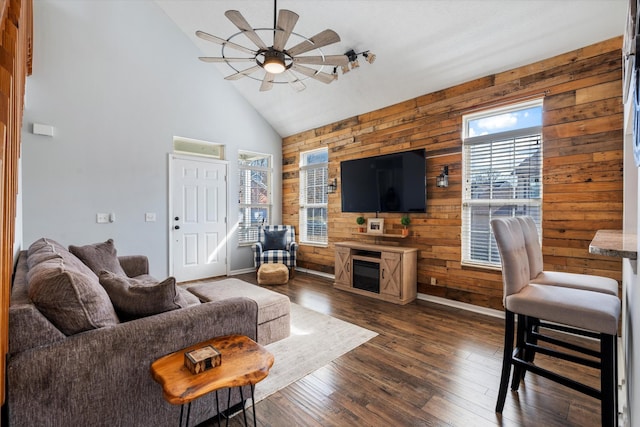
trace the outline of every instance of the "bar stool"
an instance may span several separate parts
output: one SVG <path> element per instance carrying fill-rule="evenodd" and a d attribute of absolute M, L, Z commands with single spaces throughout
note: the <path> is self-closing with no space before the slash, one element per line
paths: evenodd
<path fill-rule="evenodd" d="M 613 279 L 605 277 L 592 275 L 564 272 L 548 271 L 543 271 L 543 257 L 542 250 L 536 225 L 532 217 L 528 216 L 517 216 L 523 231 L 529 264 L 530 272 L 530 283 L 553 286 L 558 286 L 593 291 L 618 296 L 618 282 Z M 528 318 L 526 323 L 525 332 L 530 336 L 529 341 L 535 342 L 539 332 L 539 319 Z M 535 357 L 535 351 L 530 350 L 526 357 L 528 361 L 532 362 Z M 617 361 L 617 345 L 615 348 L 615 356 Z M 522 371 L 522 378 L 523 378 L 526 371 Z M 617 371 L 616 373 L 616 384 L 617 382 Z"/>
<path fill-rule="evenodd" d="M 618 282 L 610 278 L 598 276 L 565 272 L 547 271 L 543 271 L 543 260 L 542 249 L 540 244 L 536 225 L 532 217 L 528 216 L 521 216 L 517 218 L 521 225 L 523 231 L 529 264 L 530 272 L 530 283 L 555 286 L 561 286 L 571 288 L 587 290 L 618 296 Z"/>
<path fill-rule="evenodd" d="M 492 227 L 501 257 L 504 293 L 503 302 L 505 309 L 505 329 L 503 362 L 496 411 L 500 414 L 504 407 L 511 370 L 514 365 L 511 389 L 516 391 L 525 372 L 529 371 L 601 400 L 601 426 L 615 426 L 617 422 L 616 381 L 617 361 L 615 356 L 618 324 L 620 313 L 620 299 L 608 293 L 560 286 L 531 283 L 530 262 L 521 221 L 516 218 L 498 218 L 491 221 Z M 601 370 L 599 390 L 534 364 L 532 355 L 538 353 Z M 597 351 L 542 334 L 532 335 L 531 321 L 536 320 L 538 328 L 554 329 L 561 332 L 586 336 L 599 340 L 601 350 Z M 570 353 L 541 345 L 538 341 L 544 341 L 574 352 Z M 515 318 L 516 314 L 518 318 L 515 348 L 514 344 Z"/>

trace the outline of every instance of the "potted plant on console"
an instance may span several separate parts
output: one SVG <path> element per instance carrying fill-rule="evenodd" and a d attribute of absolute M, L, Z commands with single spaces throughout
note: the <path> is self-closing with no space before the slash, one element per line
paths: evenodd
<path fill-rule="evenodd" d="M 403 227 L 402 232 L 402 236 L 408 236 L 409 232 L 408 227 L 410 224 L 410 219 L 407 215 L 403 215 L 405 216 L 402 216 L 400 221 Z"/>
<path fill-rule="evenodd" d="M 358 230 L 360 233 L 364 233 L 365 231 L 364 225 L 365 221 L 365 218 L 361 216 L 360 216 L 356 218 L 356 221 L 359 226 Z"/>

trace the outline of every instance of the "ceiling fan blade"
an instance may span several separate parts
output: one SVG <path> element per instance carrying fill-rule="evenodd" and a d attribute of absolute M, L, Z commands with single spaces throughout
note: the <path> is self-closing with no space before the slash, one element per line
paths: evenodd
<path fill-rule="evenodd" d="M 256 71 L 257 71 L 263 68 L 258 65 L 257 65 L 244 70 L 240 71 L 234 74 L 225 77 L 226 80 L 237 80 L 244 77 L 249 75 Z"/>
<path fill-rule="evenodd" d="M 335 43 L 340 41 L 340 37 L 333 30 L 327 29 L 300 43 L 287 50 L 287 53 L 291 56 L 295 56 L 305 52 L 325 46 L 330 44 Z"/>
<path fill-rule="evenodd" d="M 302 66 L 294 63 L 291 68 L 291 69 L 301 73 L 307 76 L 328 84 L 334 81 L 334 76 L 330 74 L 326 73 L 307 67 Z"/>
<path fill-rule="evenodd" d="M 306 87 L 303 82 L 298 79 L 296 75 L 289 70 L 285 70 L 285 75 L 288 80 L 289 85 L 295 90 L 299 92 L 305 89 Z"/>
<path fill-rule="evenodd" d="M 239 51 L 247 53 L 255 56 L 257 52 L 227 40 L 212 35 L 199 30 L 195 32 L 197 36 L 205 40 L 224 46 L 228 46 Z"/>
<path fill-rule="evenodd" d="M 266 72 L 259 90 L 262 91 L 267 91 L 271 90 L 273 86 L 273 82 L 275 78 L 275 75 L 271 73 Z"/>
<path fill-rule="evenodd" d="M 294 27 L 297 22 L 299 15 L 293 12 L 288 10 L 283 9 L 279 12 L 277 24 L 277 29 L 282 31 L 275 31 L 273 49 L 280 51 L 284 50 L 284 48 Z"/>
<path fill-rule="evenodd" d="M 225 16 L 237 27 L 257 46 L 261 49 L 267 49 L 266 45 L 238 10 L 229 10 L 225 12 Z"/>
<path fill-rule="evenodd" d="M 254 62 L 256 58 L 240 58 L 220 57 L 199 57 L 200 60 L 204 62 L 214 63 L 231 62 Z"/>
<path fill-rule="evenodd" d="M 323 65 L 333 65 L 338 66 L 345 65 L 350 61 L 346 55 L 327 55 L 323 57 L 321 56 L 295 57 L 293 59 L 294 63 L 302 64 Z"/>

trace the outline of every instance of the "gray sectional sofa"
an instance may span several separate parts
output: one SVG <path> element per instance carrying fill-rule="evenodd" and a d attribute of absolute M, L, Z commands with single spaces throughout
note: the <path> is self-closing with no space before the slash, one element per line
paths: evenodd
<path fill-rule="evenodd" d="M 13 283 L 9 313 L 9 352 L 7 368 L 8 411 L 10 426 L 173 426 L 178 423 L 180 408 L 164 401 L 160 385 L 154 382 L 150 374 L 150 364 L 161 356 L 213 337 L 231 334 L 241 334 L 257 340 L 258 307 L 255 301 L 241 297 L 201 304 L 193 295 L 177 286 L 158 314 L 119 313 L 101 282 L 106 273 L 89 269 L 112 262 L 110 269 L 121 269 L 134 285 L 154 280 L 148 275 L 148 262 L 145 256 L 116 257 L 114 248 L 105 242 L 106 247 L 81 247 L 75 252 L 80 255 L 89 255 L 85 262 L 61 245 L 50 239 L 41 239 L 19 254 Z M 191 426 L 215 416 L 214 396 L 207 396 L 191 404 Z M 231 406 L 240 403 L 239 391 L 233 390 Z M 123 303 L 137 297 L 125 293 Z M 226 409 L 226 399 L 221 399 L 222 409 Z"/>

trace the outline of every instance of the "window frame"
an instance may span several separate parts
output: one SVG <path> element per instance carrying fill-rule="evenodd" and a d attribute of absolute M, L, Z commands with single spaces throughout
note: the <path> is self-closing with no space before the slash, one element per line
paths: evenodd
<path fill-rule="evenodd" d="M 328 197 L 326 188 L 328 183 L 328 167 L 329 163 L 328 158 L 329 153 L 327 147 L 304 151 L 300 153 L 299 174 L 299 239 L 301 244 L 324 247 L 328 247 Z M 323 186 L 324 203 L 306 203 L 307 197 L 306 175 L 309 170 L 323 168 L 325 173 Z M 307 230 L 308 226 L 307 219 L 307 209 L 324 209 L 325 215 L 325 235 L 312 240 L 308 238 Z M 327 162 L 322 162 L 309 164 L 305 161 L 308 157 L 319 152 L 325 152 L 327 155 Z"/>
<path fill-rule="evenodd" d="M 238 238 L 238 246 L 248 246 L 252 245 L 258 241 L 258 233 L 260 225 L 271 225 L 273 206 L 273 155 L 271 154 L 245 150 L 238 150 L 238 202 L 239 202 L 237 234 Z M 242 181 L 241 176 L 243 172 L 250 174 L 253 172 L 261 173 L 266 171 L 266 191 L 267 199 L 266 203 L 251 203 L 251 194 L 252 186 L 242 186 Z M 241 221 L 241 218 L 251 217 L 251 213 L 252 209 L 266 209 L 266 217 L 259 224 L 252 221 Z M 268 166 L 253 166 L 244 164 L 243 161 L 250 157 L 263 158 L 268 159 Z M 248 238 L 242 238 L 243 229 L 247 234 Z M 242 200 L 245 193 L 245 201 Z"/>
<path fill-rule="evenodd" d="M 469 123 L 474 120 L 493 117 L 534 107 L 540 107 L 543 115 L 543 98 L 522 102 L 463 115 L 462 150 L 462 172 L 463 183 L 461 199 L 461 265 L 500 270 L 501 265 L 493 232 L 489 224 L 491 219 L 498 216 L 515 216 L 525 214 L 533 216 L 540 238 L 542 225 L 543 136 L 542 131 L 544 117 L 540 116 L 540 125 L 469 137 Z M 538 162 L 531 169 L 539 171 L 534 176 L 528 175 L 520 188 L 519 176 L 514 174 L 515 186 L 508 187 L 505 191 L 512 191 L 514 197 L 493 198 L 496 182 L 492 177 L 497 169 L 504 171 L 512 167 L 514 172 L 518 166 L 516 158 L 519 149 L 530 150 L 527 145 L 539 144 Z M 493 152 L 483 159 L 490 159 L 489 174 L 489 198 L 473 198 L 474 190 L 472 182 L 471 147 L 484 145 L 493 150 L 495 146 L 510 149 L 513 156 L 511 165 L 505 168 L 500 162 L 509 158 L 505 153 L 494 156 Z M 482 224 L 472 223 L 473 206 L 481 208 L 486 207 L 488 211 L 487 228 Z M 473 233 L 486 234 L 485 245 L 474 246 Z M 479 249 L 487 251 L 485 261 L 472 254 Z M 534 151 L 528 159 L 535 157 Z M 524 194 L 529 197 L 520 197 Z"/>

